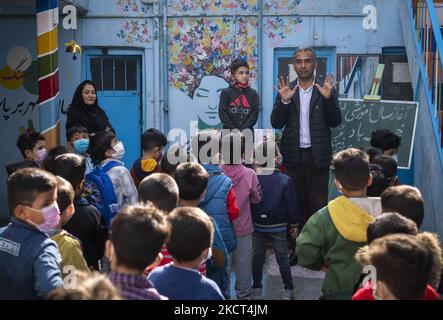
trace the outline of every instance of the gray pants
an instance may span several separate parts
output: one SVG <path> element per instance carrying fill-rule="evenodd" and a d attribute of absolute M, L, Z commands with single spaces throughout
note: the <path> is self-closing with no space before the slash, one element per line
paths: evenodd
<path fill-rule="evenodd" d="M 247 300 L 251 299 L 252 291 L 252 272 L 253 250 L 253 234 L 242 237 L 238 237 L 237 240 L 238 244 L 236 249 L 231 255 L 233 267 L 233 271 L 235 272 L 235 287 L 237 298 Z"/>

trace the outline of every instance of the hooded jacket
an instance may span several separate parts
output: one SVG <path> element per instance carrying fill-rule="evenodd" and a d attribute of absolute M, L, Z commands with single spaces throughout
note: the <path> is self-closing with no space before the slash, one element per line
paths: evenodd
<path fill-rule="evenodd" d="M 358 249 L 366 244 L 367 240 L 366 232 L 368 225 L 381 211 L 376 203 L 380 202 L 380 198 L 358 198 L 360 203 L 375 203 L 375 205 L 366 205 L 366 208 L 373 208 L 374 212 L 367 212 L 354 203 L 353 199 L 340 196 L 312 216 L 305 225 L 296 241 L 296 251 L 299 265 L 314 270 L 320 270 L 326 268 L 326 274 L 322 289 L 324 299 L 351 299 L 354 286 L 360 275 L 362 269 L 354 257 Z"/>
<path fill-rule="evenodd" d="M 237 242 L 234 228 L 229 218 L 227 207 L 227 201 L 229 190 L 231 189 L 232 183 L 230 179 L 225 175 L 223 173 L 219 166 L 210 164 L 203 164 L 203 166 L 207 171 L 209 175 L 207 190 L 204 199 L 200 204 L 200 208 L 212 217 L 214 218 L 220 230 L 228 252 L 231 252 L 235 250 L 237 246 Z"/>
<path fill-rule="evenodd" d="M 244 167 L 243 165 L 221 165 L 221 167 L 224 172 L 232 181 L 237 203 L 240 210 L 238 218 L 233 221 L 234 227 L 237 237 L 241 237 L 249 235 L 253 233 L 253 228 L 251 210 L 251 203 L 257 203 L 261 201 L 261 190 L 256 173 L 252 169 Z"/>

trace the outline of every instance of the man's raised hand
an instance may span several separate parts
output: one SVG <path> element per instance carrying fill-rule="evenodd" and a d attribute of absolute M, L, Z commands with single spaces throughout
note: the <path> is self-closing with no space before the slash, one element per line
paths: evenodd
<path fill-rule="evenodd" d="M 296 90 L 298 89 L 299 85 L 296 85 L 292 90 L 289 86 L 289 78 L 288 76 L 286 82 L 285 80 L 281 75 L 278 81 L 278 88 L 274 87 L 275 91 L 276 89 L 280 95 L 282 101 L 286 103 L 289 103 L 292 98 L 295 94 Z"/>
<path fill-rule="evenodd" d="M 315 84 L 316 88 L 318 89 L 320 93 L 324 98 L 329 99 L 332 93 L 332 91 L 334 84 L 334 74 L 332 73 L 328 76 L 327 74 L 326 78 L 322 87 L 318 84 Z"/>

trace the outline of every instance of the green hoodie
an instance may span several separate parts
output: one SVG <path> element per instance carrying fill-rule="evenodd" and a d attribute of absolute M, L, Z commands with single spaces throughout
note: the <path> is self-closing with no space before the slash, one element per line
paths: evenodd
<path fill-rule="evenodd" d="M 374 218 L 343 195 L 330 202 L 327 207 L 320 210 L 311 217 L 304 227 L 296 242 L 296 249 L 299 265 L 314 270 L 320 270 L 325 266 L 327 269 L 322 289 L 325 299 L 351 299 L 354 286 L 358 280 L 361 272 L 361 268 L 354 258 L 355 254 L 359 248 L 365 245 L 367 241 L 366 234 L 367 226 Z"/>

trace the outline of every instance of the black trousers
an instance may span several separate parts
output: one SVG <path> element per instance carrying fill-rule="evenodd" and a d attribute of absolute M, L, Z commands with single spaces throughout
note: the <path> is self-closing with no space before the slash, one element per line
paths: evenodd
<path fill-rule="evenodd" d="M 316 168 L 313 161 L 312 151 L 311 147 L 306 149 L 300 149 L 301 157 L 301 162 L 299 166 L 295 167 L 285 167 L 285 173 L 293 179 L 294 186 L 298 196 L 298 202 L 303 214 L 303 224 L 316 212 L 327 205 L 328 199 L 329 168 L 319 169 Z"/>

